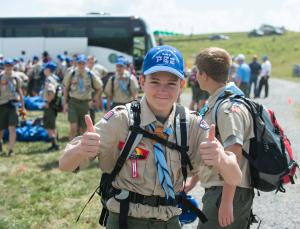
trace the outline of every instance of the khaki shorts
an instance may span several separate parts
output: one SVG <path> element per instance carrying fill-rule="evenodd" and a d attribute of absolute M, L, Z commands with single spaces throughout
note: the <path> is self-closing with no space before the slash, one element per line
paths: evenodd
<path fill-rule="evenodd" d="M 225 229 L 246 229 L 247 227 L 254 196 L 254 192 L 253 189 L 250 189 L 237 187 L 235 193 L 233 202 L 233 206 L 234 222 Z M 224 229 L 219 225 L 218 218 L 218 212 L 221 199 L 221 196 L 223 188 L 222 186 L 215 186 L 204 190 L 206 191 L 202 199 L 203 205 L 203 212 L 209 220 L 206 223 L 202 224 L 201 221 L 199 222 L 198 229 Z"/>
<path fill-rule="evenodd" d="M 49 129 L 54 130 L 56 127 L 56 118 L 57 114 L 55 110 L 51 108 L 45 108 L 44 111 L 43 119 L 44 127 L 45 129 Z"/>
<path fill-rule="evenodd" d="M 1 105 L 0 106 L 0 130 L 2 130 L 7 128 L 10 126 L 17 126 L 18 124 L 18 117 L 17 113 L 16 108 L 15 106 L 9 103 Z"/>
<path fill-rule="evenodd" d="M 88 114 L 89 114 L 89 101 L 87 100 L 79 100 L 74 98 L 70 98 L 69 104 L 68 119 L 70 123 L 75 123 L 81 128 L 86 128 L 85 119 L 85 115 Z"/>

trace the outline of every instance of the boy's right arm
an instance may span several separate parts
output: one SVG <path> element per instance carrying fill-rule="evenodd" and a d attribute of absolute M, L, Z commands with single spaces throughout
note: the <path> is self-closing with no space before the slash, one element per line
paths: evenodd
<path fill-rule="evenodd" d="M 73 172 L 77 170 L 77 168 L 85 164 L 90 160 L 95 158 L 98 155 L 100 147 L 100 135 L 96 132 L 91 119 L 89 115 L 85 115 L 85 120 L 87 128 L 87 132 L 77 139 L 75 138 L 72 142 L 68 144 L 62 156 L 59 160 L 59 170 Z"/>

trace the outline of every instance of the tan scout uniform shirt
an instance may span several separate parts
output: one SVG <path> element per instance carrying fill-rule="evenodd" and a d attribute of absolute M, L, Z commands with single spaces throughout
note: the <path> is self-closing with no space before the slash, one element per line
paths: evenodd
<path fill-rule="evenodd" d="M 128 85 L 130 79 L 129 97 L 120 89 L 119 83 L 119 79 L 121 77 L 117 75 L 115 76 L 114 85 L 114 89 L 112 101 L 115 103 L 126 103 L 130 102 L 134 99 L 132 96 L 133 94 L 138 93 L 139 87 L 138 81 L 134 75 L 129 75 L 131 74 L 127 71 L 125 71 L 126 77 L 125 75 L 126 85 Z M 108 98 L 112 96 L 112 81 L 111 83 L 112 78 L 110 77 L 105 87 L 105 89 L 104 91 Z"/>
<path fill-rule="evenodd" d="M 224 104 L 219 107 L 217 118 L 218 118 L 218 128 L 220 135 L 220 140 L 225 148 L 237 143 L 241 145 L 246 152 L 249 152 L 250 140 L 254 136 L 253 127 L 253 123 L 252 118 L 250 114 L 245 106 L 234 102 L 230 102 Z M 223 181 L 221 177 L 215 169 L 211 169 L 206 166 L 203 166 L 198 176 L 201 177 L 201 185 L 206 188 L 213 186 L 223 186 Z M 209 125 L 215 123 L 215 118 L 212 113 L 213 110 L 219 96 L 219 95 L 225 91 L 225 87 L 222 87 L 215 92 L 208 100 L 208 105 L 209 109 L 205 115 L 205 119 Z M 242 173 L 242 179 L 241 183 L 239 187 L 250 188 L 250 177 L 249 164 L 246 158 L 242 156 L 239 165 L 241 169 Z"/>
<path fill-rule="evenodd" d="M 50 75 L 50 76 L 47 77 L 45 81 L 44 94 L 44 99 L 47 99 L 47 95 L 49 95 L 49 93 L 54 93 L 54 94 L 56 93 L 56 89 L 58 85 L 58 83 L 54 77 Z"/>
<path fill-rule="evenodd" d="M 113 182 L 114 188 L 129 190 L 144 195 L 151 196 L 153 195 L 166 196 L 161 186 L 157 172 L 153 149 L 153 143 L 151 139 L 143 138 L 137 147 L 146 150 L 148 154 L 145 159 L 138 159 L 137 164 L 137 170 L 138 176 L 132 179 L 132 168 L 130 158 L 126 161 L 122 169 Z M 100 122 L 96 124 L 96 130 L 101 136 L 100 150 L 98 158 L 100 163 L 100 167 L 103 172 L 110 173 L 113 169 L 120 154 L 120 149 L 118 146 L 120 142 L 125 142 L 128 135 L 129 122 L 128 117 L 128 113 L 125 106 L 118 106 L 103 117 Z M 191 111 L 189 133 L 189 150 L 188 154 L 194 169 L 190 172 L 188 169 L 189 175 L 194 175 L 198 173 L 199 165 L 203 164 L 199 151 L 199 145 L 208 135 L 207 128 L 203 129 L 200 124 L 201 118 Z M 154 218 L 166 221 L 175 216 L 181 214 L 181 209 L 171 206 L 163 206 L 155 207 L 139 204 L 130 203 L 129 216 L 140 218 Z M 183 187 L 183 178 L 181 170 L 181 157 L 179 152 L 165 148 L 165 154 L 175 193 L 181 191 Z M 147 104 L 145 97 L 141 100 L 141 126 L 147 126 L 157 120 L 155 116 L 150 109 Z M 108 209 L 113 212 L 119 213 L 120 207 L 119 202 L 112 198 L 107 203 Z M 175 104 L 173 110 L 164 125 L 164 128 L 170 127 L 174 130 L 174 126 Z M 66 150 L 67 151 L 77 144 L 80 137 L 76 137 L 72 142 L 67 145 Z M 169 141 L 175 142 L 175 135 L 174 134 L 168 137 Z M 109 113 L 111 117 L 105 118 Z"/>
<path fill-rule="evenodd" d="M 74 98 L 80 100 L 91 100 L 92 98 L 92 94 L 93 90 L 102 90 L 102 82 L 98 76 L 97 78 L 94 74 L 91 78 L 88 73 L 89 70 L 87 68 L 86 71 L 82 74 L 80 74 L 76 68 L 74 75 L 72 70 L 71 72 L 70 72 L 64 77 L 63 84 L 66 88 L 68 88 L 70 98 Z M 79 79 L 82 78 L 84 83 L 84 89 L 81 93 L 78 86 Z M 90 81 L 93 80 L 93 83 Z"/>
<path fill-rule="evenodd" d="M 105 67 L 99 64 L 94 64 L 93 69 L 92 67 L 92 71 L 102 79 L 103 77 L 107 75 L 108 71 Z"/>
<path fill-rule="evenodd" d="M 42 70 L 42 64 L 43 63 L 39 62 L 35 64 L 34 64 L 30 70 L 28 74 L 30 80 L 31 79 L 38 79 L 40 78 L 40 74 Z"/>
<path fill-rule="evenodd" d="M 21 80 L 14 71 L 11 76 L 4 75 L 6 74 L 3 71 L 0 75 L 0 105 L 8 103 L 10 101 L 17 101 L 19 100 L 19 96 L 18 92 L 21 87 Z"/>

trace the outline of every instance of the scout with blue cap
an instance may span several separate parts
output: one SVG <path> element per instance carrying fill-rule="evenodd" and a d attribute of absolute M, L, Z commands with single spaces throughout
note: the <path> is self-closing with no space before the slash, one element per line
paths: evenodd
<path fill-rule="evenodd" d="M 15 63 L 13 59 L 9 58 L 4 60 L 4 65 L 9 65 L 13 66 Z"/>
<path fill-rule="evenodd" d="M 115 106 L 124 105 L 138 98 L 139 85 L 137 80 L 136 77 L 129 72 L 127 68 L 127 61 L 125 57 L 123 56 L 119 56 L 116 61 L 115 63 L 116 69 L 115 74 L 111 77 L 109 79 L 107 83 L 104 91 L 107 96 L 107 109 L 109 110 L 115 107 Z"/>
<path fill-rule="evenodd" d="M 119 58 L 118 56 L 116 63 L 114 64 L 124 67 L 128 64 L 127 63 L 126 59 L 122 56 L 120 56 Z"/>
<path fill-rule="evenodd" d="M 84 55 L 83 54 L 79 55 L 76 59 L 77 63 L 87 63 L 87 57 Z"/>
<path fill-rule="evenodd" d="M 170 46 L 160 46 L 150 50 L 146 56 L 143 71 L 144 75 L 140 77 L 140 83 L 144 93 L 143 99 L 118 106 L 108 112 L 94 127 L 89 116 L 85 118 L 87 132 L 78 138 L 74 138 L 64 151 L 64 155 L 60 158 L 59 165 L 61 170 L 68 171 L 79 171 L 84 162 L 89 162 L 91 158 L 99 158 L 99 166 L 104 174 L 101 180 L 101 195 L 105 209 L 101 214 L 100 223 L 105 224 L 108 215 L 106 229 L 127 228 L 133 229 L 148 228 L 163 229 L 167 228 L 180 229 L 179 217 L 181 210 L 177 207 L 177 202 L 181 202 L 189 208 L 194 208 L 200 217 L 205 221 L 199 211 L 188 198 L 177 194 L 184 189 L 184 184 L 187 176 L 199 173 L 201 165 L 218 171 L 224 180 L 234 185 L 240 182 L 241 173 L 235 157 L 224 151 L 223 147 L 215 138 L 215 132 L 213 127 L 208 131 L 209 127 L 201 117 L 176 102 L 184 86 L 183 73 L 183 59 L 181 53 L 176 49 Z M 112 84 L 109 80 L 106 87 Z"/>
<path fill-rule="evenodd" d="M 2 132 L 4 129 L 8 129 L 10 138 L 9 137 L 8 156 L 13 155 L 13 148 L 15 144 L 16 138 L 16 127 L 18 123 L 17 105 L 20 101 L 21 106 L 20 111 L 21 114 L 25 110 L 24 105 L 23 94 L 21 86 L 22 86 L 22 80 L 13 69 L 14 63 L 13 59 L 4 59 L 4 69 L 0 75 L 0 132 L 0 136 L 2 136 Z M 0 137 L 0 152 L 2 155 L 2 140 Z"/>
<path fill-rule="evenodd" d="M 44 69 L 48 69 L 52 72 L 54 72 L 56 70 L 57 66 L 57 64 L 55 62 L 51 61 L 49 62 L 44 65 Z"/>
<path fill-rule="evenodd" d="M 61 106 L 61 102 L 62 94 L 62 90 L 59 84 L 59 77 L 54 74 L 57 67 L 57 63 L 50 61 L 43 65 L 43 71 L 45 78 L 45 82 L 43 88 L 43 96 L 45 101 L 43 119 L 44 127 L 47 131 L 49 138 L 51 142 L 51 146 L 48 149 L 48 151 L 57 150 L 59 149 L 59 145 L 57 144 L 56 131 L 55 132 L 56 126 L 56 120 L 57 112 L 60 111 Z"/>
<path fill-rule="evenodd" d="M 93 105 L 98 109 L 99 100 L 103 85 L 101 79 L 95 75 L 95 73 L 89 70 L 86 65 L 87 61 L 87 57 L 82 54 L 76 57 L 77 64 L 75 68 L 71 68 L 64 77 L 63 82 L 64 87 L 65 85 L 64 94 L 64 110 L 68 112 L 68 120 L 70 124 L 70 131 L 69 133 L 70 139 L 74 138 L 78 132 L 82 133 L 85 131 L 86 127 L 84 120 L 84 115 L 89 113 L 89 103 L 93 98 Z"/>
<path fill-rule="evenodd" d="M 178 76 L 180 79 L 184 79 L 184 63 L 182 55 L 177 49 L 171 46 L 163 45 L 165 46 L 158 46 L 151 49 L 147 54 L 144 61 L 143 68 L 143 73 L 144 75 L 148 75 L 153 73 L 162 71 L 169 72 L 173 74 Z"/>

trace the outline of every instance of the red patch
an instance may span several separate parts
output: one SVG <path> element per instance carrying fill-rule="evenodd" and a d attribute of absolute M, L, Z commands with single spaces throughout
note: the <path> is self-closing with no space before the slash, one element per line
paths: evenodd
<path fill-rule="evenodd" d="M 114 111 L 110 110 L 112 111 L 107 112 L 103 117 L 107 122 L 114 114 Z"/>
<path fill-rule="evenodd" d="M 141 160 L 142 160 L 146 159 L 149 153 L 149 151 L 141 147 L 142 146 L 146 146 L 142 143 L 140 143 L 138 147 L 135 148 L 134 152 L 132 152 L 131 156 L 130 154 L 130 159 Z M 122 150 L 125 144 L 125 142 L 120 141 L 118 144 L 119 151 L 120 150 Z"/>
<path fill-rule="evenodd" d="M 237 106 L 232 106 L 231 111 L 234 113 L 238 113 L 240 110 L 241 109 Z"/>

